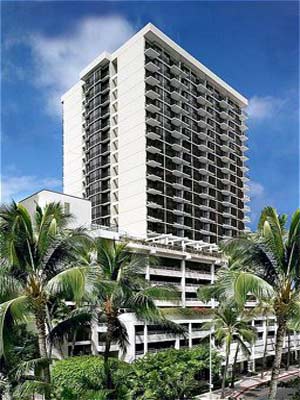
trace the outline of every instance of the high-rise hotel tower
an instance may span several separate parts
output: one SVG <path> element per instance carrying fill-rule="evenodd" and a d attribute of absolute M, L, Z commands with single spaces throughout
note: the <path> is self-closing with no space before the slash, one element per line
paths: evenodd
<path fill-rule="evenodd" d="M 103 53 L 81 72 L 79 81 L 63 97 L 64 165 L 64 193 L 92 200 L 92 222 L 99 225 L 117 226 L 119 230 L 143 237 L 169 234 L 191 240 L 217 243 L 220 239 L 233 236 L 245 229 L 248 196 L 246 157 L 246 116 L 242 109 L 248 104 L 246 99 L 165 35 L 152 24 L 148 24 L 122 46 L 112 54 Z"/>

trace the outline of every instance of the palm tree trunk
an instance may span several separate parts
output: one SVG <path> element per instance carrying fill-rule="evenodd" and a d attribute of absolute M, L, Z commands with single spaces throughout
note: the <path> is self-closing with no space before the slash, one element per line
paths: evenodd
<path fill-rule="evenodd" d="M 288 345 L 287 358 L 286 367 L 286 371 L 288 371 L 290 366 L 291 352 L 291 341 L 290 332 L 291 331 L 287 330 Z"/>
<path fill-rule="evenodd" d="M 282 356 L 283 344 L 284 339 L 286 330 L 286 321 L 280 318 L 279 320 L 278 318 L 278 325 L 276 337 L 275 352 L 275 356 L 273 364 L 272 372 L 271 377 L 269 395 L 269 400 L 275 400 L 276 398 L 277 391 L 278 377 L 280 372 L 280 368 Z"/>
<path fill-rule="evenodd" d="M 221 395 L 221 399 L 224 399 L 225 397 L 225 387 L 226 383 L 227 373 L 229 362 L 230 348 L 230 344 L 229 344 L 226 350 L 226 356 L 225 367 L 222 380 Z"/>
<path fill-rule="evenodd" d="M 46 312 L 44 308 L 40 307 L 38 311 L 36 311 L 35 315 L 35 319 L 38 336 L 38 342 L 40 357 L 43 358 L 48 359 L 47 347 L 46 340 Z M 48 385 L 49 383 L 49 387 L 45 389 L 45 400 L 50 400 L 50 384 L 51 380 L 50 371 L 50 366 L 48 362 L 43 369 L 43 374 L 44 380 Z"/>
<path fill-rule="evenodd" d="M 234 388 L 234 384 L 236 372 L 236 367 L 237 361 L 239 350 L 239 343 L 237 343 L 236 351 L 235 352 L 233 364 L 232 368 L 232 372 L 231 383 L 230 387 L 233 388 Z"/>
<path fill-rule="evenodd" d="M 110 390 L 111 388 L 112 390 L 112 380 L 109 362 L 110 349 L 111 345 L 112 338 L 113 326 L 109 318 L 108 318 L 105 344 L 104 361 L 104 366 L 106 377 L 106 389 Z"/>
<path fill-rule="evenodd" d="M 269 328 L 269 322 L 267 318 L 266 320 L 266 329 L 265 336 L 264 347 L 262 363 L 261 379 L 263 379 L 265 371 L 266 371 L 266 360 L 267 356 L 268 340 L 268 335 L 269 331 L 268 326 Z"/>

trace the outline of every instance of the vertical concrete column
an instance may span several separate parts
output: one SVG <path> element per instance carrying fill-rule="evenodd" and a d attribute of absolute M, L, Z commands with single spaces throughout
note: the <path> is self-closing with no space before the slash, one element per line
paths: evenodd
<path fill-rule="evenodd" d="M 150 266 L 149 257 L 147 257 L 146 262 L 146 268 L 145 275 L 145 279 L 149 281 L 150 279 Z"/>
<path fill-rule="evenodd" d="M 192 346 L 192 324 L 191 321 L 188 325 L 189 339 L 188 337 L 189 343 L 189 348 L 193 347 Z"/>
<path fill-rule="evenodd" d="M 97 355 L 98 353 L 98 326 L 94 321 L 91 325 L 91 352 L 93 355 Z"/>
<path fill-rule="evenodd" d="M 145 322 L 144 329 L 144 356 L 148 351 L 148 326 Z"/>
<path fill-rule="evenodd" d="M 215 263 L 212 263 L 211 266 L 211 284 L 213 284 L 215 280 Z M 211 307 L 214 308 L 215 308 L 215 300 L 213 297 L 211 300 Z"/>
<path fill-rule="evenodd" d="M 178 336 L 176 336 L 175 343 L 175 349 L 179 349 L 180 347 L 180 337 Z"/>
<path fill-rule="evenodd" d="M 181 281 L 181 286 L 182 294 L 181 299 L 182 303 L 182 307 L 186 307 L 186 299 L 185 292 L 186 270 L 185 266 L 186 268 L 185 259 L 181 260 L 181 274 L 182 272 Z"/>
<path fill-rule="evenodd" d="M 255 359 L 255 342 L 254 342 L 251 347 L 252 365 L 252 370 L 254 373 L 256 368 Z M 252 327 L 254 328 L 255 326 L 255 322 L 253 319 L 251 322 Z"/>

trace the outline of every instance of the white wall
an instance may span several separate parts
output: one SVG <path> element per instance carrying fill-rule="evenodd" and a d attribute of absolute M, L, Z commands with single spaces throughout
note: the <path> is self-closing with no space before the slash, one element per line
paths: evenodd
<path fill-rule="evenodd" d="M 120 229 L 136 235 L 146 236 L 146 149 L 145 126 L 145 103 L 144 62 L 144 37 L 138 37 L 134 42 L 130 41 L 130 43 L 119 50 L 118 55 L 118 115 L 119 171 L 119 225 Z"/>
<path fill-rule="evenodd" d="M 70 213 L 74 216 L 73 220 L 69 223 L 69 228 L 84 227 L 89 227 L 91 223 L 91 205 L 90 201 L 56 192 L 43 190 L 20 202 L 20 203 L 26 207 L 31 215 L 33 215 L 37 204 L 43 208 L 48 204 L 52 202 L 60 202 L 64 207 L 64 203 L 68 203 Z"/>
<path fill-rule="evenodd" d="M 62 98 L 63 108 L 63 192 L 75 196 L 82 197 L 83 192 L 82 187 L 82 179 L 83 181 L 82 170 L 83 166 L 82 157 L 83 153 L 82 148 L 83 144 L 82 113 L 82 81 L 80 81 L 75 85 L 67 92 L 66 92 Z"/>

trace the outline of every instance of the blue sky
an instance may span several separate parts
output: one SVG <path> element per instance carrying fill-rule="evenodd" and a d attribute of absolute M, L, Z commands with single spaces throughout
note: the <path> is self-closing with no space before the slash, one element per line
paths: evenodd
<path fill-rule="evenodd" d="M 299 7 L 298 2 L 243 2 L 218 2 L 214 1 L 204 2 L 70 2 L 10 2 L 2 2 L 2 119 L 2 159 L 1 163 L 2 189 L 2 199 L 6 201 L 12 197 L 17 200 L 43 187 L 60 190 L 62 171 L 62 131 L 60 103 L 60 95 L 77 80 L 79 71 L 103 50 L 113 51 L 135 32 L 149 22 L 154 24 L 250 100 L 249 113 L 249 157 L 251 197 L 251 215 L 254 227 L 260 209 L 267 204 L 275 206 L 279 212 L 291 213 L 299 204 L 299 79 L 298 29 Z"/>

